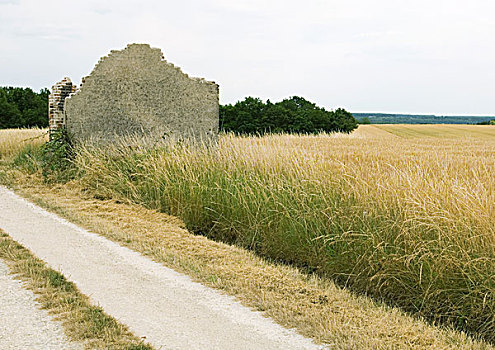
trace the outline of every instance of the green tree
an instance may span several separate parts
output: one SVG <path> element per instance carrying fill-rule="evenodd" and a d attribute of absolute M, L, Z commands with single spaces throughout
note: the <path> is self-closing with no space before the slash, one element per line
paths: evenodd
<path fill-rule="evenodd" d="M 50 93 L 48 89 L 42 89 L 38 94 L 29 88 L 11 87 L 0 87 L 0 128 L 8 128 L 31 127 L 37 126 L 40 127 L 48 127 L 48 97 Z"/>
<path fill-rule="evenodd" d="M 339 108 L 333 112 L 335 120 L 334 123 L 334 131 L 344 132 L 348 133 L 357 128 L 358 124 L 356 120 L 351 113 L 341 108 Z"/>
<path fill-rule="evenodd" d="M 361 124 L 371 124 L 371 122 L 369 118 L 370 117 L 362 117 L 359 121 L 358 119 L 358 123 Z"/>
<path fill-rule="evenodd" d="M 239 101 L 233 105 L 220 106 L 220 126 L 221 130 L 233 132 L 241 134 L 263 134 L 268 132 L 277 133 L 285 132 L 290 133 L 304 133 L 331 132 L 337 131 L 344 132 L 350 132 L 357 127 L 357 122 L 351 114 L 343 109 L 338 109 L 335 111 L 328 111 L 301 97 L 294 96 L 273 104 L 269 99 L 265 104 L 260 98 L 246 97 L 243 101 Z"/>
<path fill-rule="evenodd" d="M 262 128 L 262 123 L 261 123 L 266 105 L 258 98 L 248 97 L 244 100 L 238 102 L 234 105 L 220 106 L 220 126 L 222 130 L 246 134 L 256 133 L 259 129 L 260 133 Z"/>
<path fill-rule="evenodd" d="M 6 92 L 2 89 L 0 89 L 0 128 L 12 128 L 17 127 L 18 123 L 22 122 L 22 115 L 16 105 L 8 101 Z"/>

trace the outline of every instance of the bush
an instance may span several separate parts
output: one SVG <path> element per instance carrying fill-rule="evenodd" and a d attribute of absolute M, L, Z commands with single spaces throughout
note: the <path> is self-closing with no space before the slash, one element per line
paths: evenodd
<path fill-rule="evenodd" d="M 65 182 L 73 177 L 75 169 L 72 162 L 75 155 L 71 139 L 66 130 L 62 129 L 51 133 L 50 140 L 42 145 L 36 144 L 27 144 L 18 150 L 16 155 L 12 162 L 13 166 L 23 169 L 28 173 L 33 174 L 40 170 L 45 181 L 50 181 Z"/>
<path fill-rule="evenodd" d="M 362 117 L 359 121 L 358 119 L 358 123 L 361 124 L 371 124 L 371 122 L 369 118 L 370 117 Z"/>
<path fill-rule="evenodd" d="M 25 169 L 28 173 L 32 174 L 36 172 L 41 169 L 41 163 L 42 153 L 41 149 L 39 145 L 27 144 L 20 150 L 16 156 L 13 161 L 13 165 L 20 168 Z"/>
<path fill-rule="evenodd" d="M 477 123 L 477 125 L 495 125 L 495 119 L 491 119 L 493 120 L 485 121 Z"/>
<path fill-rule="evenodd" d="M 49 180 L 54 178 L 58 181 L 63 181 L 69 179 L 71 176 L 71 170 L 73 169 L 72 160 L 74 157 L 74 151 L 71 137 L 65 129 L 60 129 L 60 130 L 52 132 L 50 136 L 50 140 L 41 148 L 41 166 L 45 180 Z"/>

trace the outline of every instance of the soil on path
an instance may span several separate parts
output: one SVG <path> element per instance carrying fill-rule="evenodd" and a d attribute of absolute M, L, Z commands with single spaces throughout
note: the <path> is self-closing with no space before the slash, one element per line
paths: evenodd
<path fill-rule="evenodd" d="M 83 349 L 82 344 L 72 343 L 68 341 L 59 322 L 53 320 L 46 310 L 40 309 L 33 293 L 22 286 L 22 282 L 9 275 L 9 270 L 6 264 L 0 260 L 0 349 L 24 349 L 28 350 L 35 349 L 69 350 Z"/>
<path fill-rule="evenodd" d="M 81 292 L 89 296 L 92 302 L 99 305 L 109 314 L 128 326 L 137 335 L 159 349 L 322 349 L 310 340 L 282 327 L 258 313 L 243 306 L 232 297 L 224 295 L 193 281 L 189 278 L 102 237 L 82 229 L 26 201 L 0 185 L 0 228 L 50 266 L 63 274 L 77 286 Z"/>

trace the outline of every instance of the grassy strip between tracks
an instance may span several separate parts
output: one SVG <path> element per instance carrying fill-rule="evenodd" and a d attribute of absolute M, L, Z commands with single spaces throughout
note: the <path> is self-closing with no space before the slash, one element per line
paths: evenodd
<path fill-rule="evenodd" d="M 146 344 L 134 335 L 123 325 L 107 314 L 99 307 L 91 305 L 89 298 L 81 293 L 75 285 L 58 272 L 49 268 L 44 262 L 37 258 L 29 251 L 16 242 L 0 229 L 0 258 L 6 262 L 12 274 L 23 281 L 25 287 L 33 291 L 42 307 L 55 316 L 57 320 L 61 321 L 64 330 L 70 340 L 83 343 L 86 349 L 116 349 L 139 350 L 152 349 L 152 347 Z"/>

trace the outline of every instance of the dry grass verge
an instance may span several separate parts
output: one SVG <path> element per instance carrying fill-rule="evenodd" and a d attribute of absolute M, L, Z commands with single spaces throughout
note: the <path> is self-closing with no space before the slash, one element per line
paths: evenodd
<path fill-rule="evenodd" d="M 107 314 L 99 307 L 91 305 L 88 297 L 81 293 L 72 282 L 67 281 L 63 275 L 47 267 L 45 263 L 34 256 L 26 249 L 12 239 L 0 229 L 0 259 L 4 259 L 13 275 L 26 282 L 25 286 L 36 294 L 38 302 L 61 322 L 65 332 L 71 340 L 84 343 L 86 349 L 119 349 L 138 350 L 153 349 L 148 345 L 143 343 L 124 326 Z"/>
<path fill-rule="evenodd" d="M 267 262 L 251 252 L 189 233 L 179 219 L 133 204 L 122 203 L 114 200 L 98 200 L 81 190 L 77 184 L 56 185 L 51 187 L 44 184 L 36 177 L 26 177 L 20 173 L 15 173 L 15 180 L 18 192 L 42 206 L 90 230 L 150 257 L 158 262 L 187 274 L 206 285 L 217 288 L 240 299 L 244 304 L 263 311 L 279 323 L 290 328 L 295 328 L 302 334 L 337 349 L 494 349 L 491 345 L 472 339 L 462 333 L 431 326 L 420 320 L 411 317 L 396 309 L 377 304 L 364 297 L 357 297 L 346 291 L 337 287 L 330 281 L 303 274 L 296 268 Z"/>

